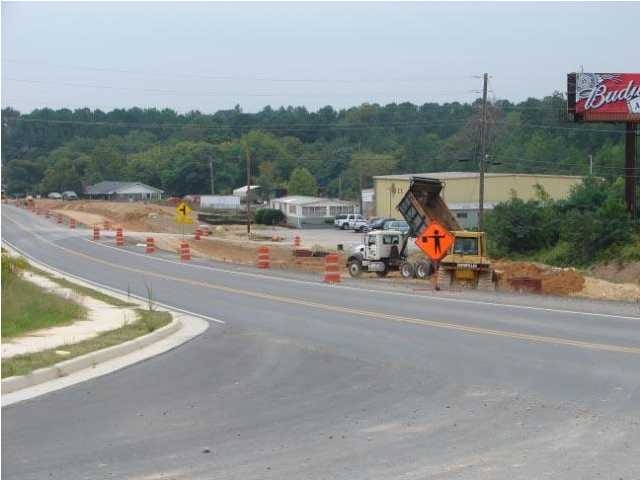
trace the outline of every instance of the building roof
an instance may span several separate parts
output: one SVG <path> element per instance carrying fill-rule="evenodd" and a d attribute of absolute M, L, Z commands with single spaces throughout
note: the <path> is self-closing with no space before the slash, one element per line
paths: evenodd
<path fill-rule="evenodd" d="M 164 191 L 140 182 L 132 182 L 110 181 L 103 181 L 86 188 L 85 193 L 91 195 L 111 195 L 126 191 L 126 193 L 136 193 L 136 190 L 144 194 L 150 190 L 156 192 L 162 193 Z"/>
<path fill-rule="evenodd" d="M 242 194 L 246 194 L 247 190 L 247 185 L 240 187 L 233 190 L 233 194 L 236 195 Z M 261 188 L 259 185 L 251 185 L 250 187 L 251 191 Z"/>
<path fill-rule="evenodd" d="M 272 202 L 278 202 L 286 204 L 293 204 L 310 206 L 313 205 L 354 205 L 355 202 L 337 199 L 329 198 L 307 196 L 297 195 L 292 196 L 282 197 L 273 199 L 272 198 Z"/>
<path fill-rule="evenodd" d="M 420 173 L 406 174 L 390 175 L 374 176 L 373 179 L 396 180 L 409 180 L 413 177 L 423 177 L 436 178 L 441 180 L 470 178 L 478 178 L 480 172 L 449 172 L 438 172 Z M 498 177 L 538 177 L 557 178 L 582 179 L 582 176 L 560 175 L 535 174 L 517 173 L 485 173 L 485 178 Z"/>

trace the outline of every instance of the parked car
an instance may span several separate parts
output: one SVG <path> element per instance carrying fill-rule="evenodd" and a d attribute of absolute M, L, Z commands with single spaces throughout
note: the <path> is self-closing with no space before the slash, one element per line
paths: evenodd
<path fill-rule="evenodd" d="M 335 216 L 334 222 L 334 226 L 338 228 L 342 228 L 342 226 L 347 219 L 347 214 L 339 214 Z"/>
<path fill-rule="evenodd" d="M 367 231 L 382 230 L 384 226 L 385 223 L 391 221 L 395 221 L 397 220 L 392 218 L 386 217 L 377 217 L 371 219 L 363 231 Z"/>
<path fill-rule="evenodd" d="M 362 230 L 363 227 L 367 225 L 367 221 L 362 215 L 358 214 L 355 214 L 349 219 L 348 228 L 357 232 Z"/>
<path fill-rule="evenodd" d="M 343 215 L 342 214 L 338 215 L 337 214 L 334 224 L 337 228 L 344 230 L 348 228 L 352 228 L 350 223 L 358 218 L 363 219 L 362 215 L 358 214 L 347 214 Z"/>
<path fill-rule="evenodd" d="M 394 220 L 385 222 L 383 226 L 383 230 L 390 230 L 399 231 L 403 233 L 403 234 L 407 234 L 410 230 L 410 226 L 406 221 L 400 220 Z"/>
<path fill-rule="evenodd" d="M 62 194 L 63 201 L 64 200 L 78 200 L 78 198 L 77 194 L 73 191 L 64 191 Z"/>
<path fill-rule="evenodd" d="M 62 195 L 60 193 L 56 192 L 52 192 L 48 194 L 48 198 L 51 199 L 58 200 L 62 199 Z"/>

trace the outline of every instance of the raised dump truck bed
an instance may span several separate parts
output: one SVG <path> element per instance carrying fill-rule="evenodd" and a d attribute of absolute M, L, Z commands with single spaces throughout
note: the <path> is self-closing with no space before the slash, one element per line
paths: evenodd
<path fill-rule="evenodd" d="M 423 177 L 413 177 L 410 183 L 410 187 L 400 202 L 397 207 L 400 213 L 410 226 L 410 235 L 415 237 L 432 221 L 437 221 L 450 231 L 459 230 L 463 230 L 453 215 L 440 195 L 444 184 L 438 179 Z"/>

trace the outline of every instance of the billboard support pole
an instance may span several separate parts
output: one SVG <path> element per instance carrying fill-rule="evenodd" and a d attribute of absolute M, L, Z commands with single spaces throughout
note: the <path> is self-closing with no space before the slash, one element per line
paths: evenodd
<path fill-rule="evenodd" d="M 628 210 L 634 220 L 636 219 L 637 215 L 636 192 L 636 179 L 637 175 L 636 162 L 636 124 L 631 122 L 627 122 L 625 132 L 625 202 Z"/>

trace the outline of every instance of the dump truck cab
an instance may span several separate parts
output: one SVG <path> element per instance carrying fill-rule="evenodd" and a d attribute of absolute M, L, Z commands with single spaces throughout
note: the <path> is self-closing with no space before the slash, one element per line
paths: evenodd
<path fill-rule="evenodd" d="M 404 232 L 392 230 L 377 230 L 365 234 L 363 237 L 363 244 L 356 248 L 354 252 L 347 258 L 347 267 L 351 276 L 355 277 L 359 276 L 362 272 L 375 272 L 378 276 L 383 277 L 387 275 L 390 271 L 399 270 L 401 266 L 406 260 L 406 249 L 408 237 Z"/>

